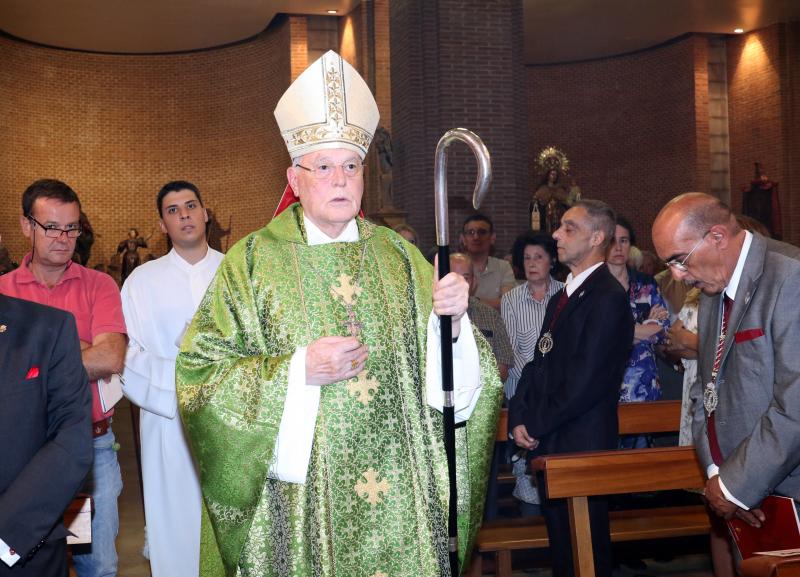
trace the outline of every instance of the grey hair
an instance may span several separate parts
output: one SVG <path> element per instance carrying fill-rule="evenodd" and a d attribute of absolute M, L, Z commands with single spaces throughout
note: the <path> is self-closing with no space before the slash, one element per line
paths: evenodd
<path fill-rule="evenodd" d="M 592 231 L 601 231 L 604 235 L 604 240 L 601 247 L 604 251 L 609 247 L 614 238 L 617 217 L 613 209 L 603 201 L 591 199 L 582 199 L 573 205 L 573 207 L 581 207 L 585 209 L 587 213 Z"/>

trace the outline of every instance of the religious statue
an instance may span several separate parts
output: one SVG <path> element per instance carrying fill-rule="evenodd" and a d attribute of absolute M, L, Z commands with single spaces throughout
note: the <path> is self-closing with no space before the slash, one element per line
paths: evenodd
<path fill-rule="evenodd" d="M 567 205 L 571 207 L 577 202 L 581 200 L 581 189 L 577 182 L 576 178 L 570 178 L 570 186 L 567 201 Z"/>
<path fill-rule="evenodd" d="M 778 191 L 778 183 L 771 181 L 768 175 L 762 172 L 760 165 L 757 161 L 755 165 L 755 177 L 748 186 L 743 187 L 742 212 L 760 222 L 767 227 L 773 238 L 780 240 L 782 236 L 782 229 L 781 214 Z"/>
<path fill-rule="evenodd" d="M 11 260 L 10 254 L 8 250 L 2 243 L 2 235 L 0 235 L 0 275 L 10 272 L 19 266 Z"/>
<path fill-rule="evenodd" d="M 128 233 L 128 237 L 119 243 L 117 250 L 118 254 L 124 253 L 122 257 L 121 276 L 120 282 L 123 284 L 132 271 L 141 263 L 141 259 L 139 255 L 138 249 L 147 247 L 146 239 L 140 236 L 137 229 L 131 228 Z"/>
<path fill-rule="evenodd" d="M 379 126 L 376 131 L 374 139 L 375 147 L 378 155 L 380 175 L 380 190 L 381 192 L 380 207 L 387 207 L 392 205 L 392 172 L 393 168 L 391 135 L 384 127 Z"/>
<path fill-rule="evenodd" d="M 91 250 L 95 240 L 95 234 L 88 217 L 85 212 L 81 211 L 79 221 L 81 229 L 81 234 L 76 240 L 75 252 L 73 254 L 73 260 L 85 267 L 90 259 Z"/>
<path fill-rule="evenodd" d="M 529 208 L 531 228 L 533 231 L 551 234 L 560 226 L 561 217 L 568 208 L 569 193 L 565 185 L 561 182 L 561 178 L 568 172 L 569 162 L 565 154 L 554 147 L 548 147 L 540 152 L 537 162 L 541 176 L 540 184 L 533 194 Z"/>

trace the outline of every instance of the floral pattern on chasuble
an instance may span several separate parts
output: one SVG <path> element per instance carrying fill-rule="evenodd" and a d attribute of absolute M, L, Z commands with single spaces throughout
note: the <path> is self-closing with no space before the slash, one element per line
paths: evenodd
<path fill-rule="evenodd" d="M 234 246 L 224 260 L 189 329 L 177 366 L 178 394 L 186 430 L 199 466 L 205 504 L 216 539 L 204 539 L 201 573 L 243 576 L 356 576 L 419 577 L 449 575 L 447 544 L 448 485 L 441 414 L 427 406 L 424 383 L 426 326 L 431 309 L 432 267 L 395 233 L 358 219 L 361 241 L 307 246 L 298 204 Z M 286 392 L 289 362 L 295 350 L 321 337 L 348 334 L 348 313 L 332 288 L 342 285 L 342 274 L 362 288 L 353 305 L 361 330 L 359 338 L 370 347 L 365 371 L 355 379 L 323 386 L 306 484 L 292 484 L 268 478 Z M 477 331 L 484 382 L 479 402 L 466 427 L 458 430 L 459 520 L 461 554 L 466 554 L 480 522 L 502 388 L 489 347 Z"/>

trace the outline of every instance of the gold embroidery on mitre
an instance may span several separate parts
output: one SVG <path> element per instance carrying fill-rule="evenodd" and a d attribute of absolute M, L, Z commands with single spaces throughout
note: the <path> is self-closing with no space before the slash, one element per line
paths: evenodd
<path fill-rule="evenodd" d="M 338 67 L 332 63 L 324 72 L 325 97 L 327 105 L 327 118 L 324 122 L 282 132 L 287 147 L 294 155 L 299 149 L 324 142 L 347 142 L 361 148 L 366 155 L 373 136 L 367 131 L 357 126 L 347 123 L 346 99 L 343 84 L 343 63 L 340 59 Z"/>

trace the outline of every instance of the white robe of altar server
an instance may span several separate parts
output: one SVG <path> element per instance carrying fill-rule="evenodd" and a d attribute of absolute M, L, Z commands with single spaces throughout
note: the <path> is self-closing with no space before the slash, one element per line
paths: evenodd
<path fill-rule="evenodd" d="M 191 266 L 173 250 L 165 256 L 138 266 L 126 281 L 122 289 L 122 302 L 129 339 L 124 372 L 124 394 L 141 409 L 140 429 L 145 511 L 152 577 L 197 577 L 199 570 L 201 492 L 195 465 L 186 440 L 177 407 L 175 383 L 175 363 L 181 339 L 222 259 L 222 254 L 209 248 L 203 260 Z"/>

